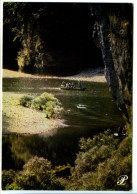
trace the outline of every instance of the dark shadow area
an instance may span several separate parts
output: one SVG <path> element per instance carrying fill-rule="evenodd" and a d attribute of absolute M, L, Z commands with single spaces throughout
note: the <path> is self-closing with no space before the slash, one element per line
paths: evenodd
<path fill-rule="evenodd" d="M 101 52 L 93 42 L 92 37 L 93 26 L 95 21 L 91 13 L 90 8 L 88 3 L 19 3 L 13 3 L 12 2 L 10 6 L 4 2 L 4 17 L 3 40 L 3 67 L 8 69 L 17 70 L 19 69 L 27 73 L 34 73 L 54 75 L 72 75 L 77 73 L 88 68 L 92 68 L 104 66 L 102 59 Z M 11 18 L 14 16 L 11 10 L 13 8 L 18 18 Z M 19 64 L 23 62 L 23 66 L 19 67 Z M 19 35 L 14 32 L 18 31 Z M 21 29 L 23 33 L 21 36 Z M 22 25 L 25 27 L 22 29 Z M 12 40 L 17 39 L 14 41 Z"/>
<path fill-rule="evenodd" d="M 7 135 L 4 135 L 2 138 L 2 169 L 8 169 L 6 170 L 12 169 L 17 170 L 22 169 L 23 165 L 24 165 L 24 161 L 16 156 L 13 150 L 12 149 L 12 141 L 14 136 L 10 135 L 11 136 Z"/>

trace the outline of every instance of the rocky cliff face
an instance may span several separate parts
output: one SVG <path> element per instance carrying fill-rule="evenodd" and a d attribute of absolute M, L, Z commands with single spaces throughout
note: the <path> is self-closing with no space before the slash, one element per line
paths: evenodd
<path fill-rule="evenodd" d="M 63 3 L 46 3 L 36 8 L 36 11 L 31 14 L 31 20 L 28 20 L 25 24 L 22 44 L 23 48 L 19 50 L 17 61 L 18 61 L 19 69 L 27 72 L 32 70 L 37 73 L 47 73 L 49 72 L 59 74 L 70 74 L 87 67 L 94 67 L 97 65 L 103 65 L 101 54 L 100 50 L 96 47 L 92 40 L 92 32 L 93 22 L 88 4 Z M 35 3 L 32 7 L 37 6 Z"/>
<path fill-rule="evenodd" d="M 132 4 L 122 4 L 108 5 L 107 7 L 103 4 L 102 6 L 98 5 L 94 6 L 91 6 L 91 14 L 94 15 L 95 21 L 93 33 L 93 38 L 97 45 L 101 50 L 103 59 L 105 66 L 105 75 L 109 88 L 119 107 L 119 108 L 123 113 L 127 123 L 131 123 L 132 101 L 132 75 L 133 53 L 132 43 L 133 29 L 132 21 L 133 15 Z"/>

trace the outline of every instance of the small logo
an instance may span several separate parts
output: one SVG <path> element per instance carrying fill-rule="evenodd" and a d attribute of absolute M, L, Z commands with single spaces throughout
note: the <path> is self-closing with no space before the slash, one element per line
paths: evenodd
<path fill-rule="evenodd" d="M 126 180 L 128 180 L 128 176 L 126 175 L 120 175 L 122 176 L 118 177 L 117 185 L 125 185 L 126 184 Z"/>

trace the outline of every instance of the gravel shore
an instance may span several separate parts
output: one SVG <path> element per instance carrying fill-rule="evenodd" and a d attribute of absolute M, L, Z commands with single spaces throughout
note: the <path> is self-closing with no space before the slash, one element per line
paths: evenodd
<path fill-rule="evenodd" d="M 106 82 L 106 80 L 104 74 L 103 69 L 99 69 L 93 70 L 95 71 L 88 69 L 90 70 L 84 71 L 76 75 L 72 76 L 61 77 L 57 76 L 49 76 L 43 75 L 45 76 L 39 75 L 35 75 L 24 73 L 19 72 L 5 69 L 3 69 L 3 78 L 13 78 L 24 77 L 41 78 L 54 78 L 74 80 L 88 81 L 97 82 Z"/>

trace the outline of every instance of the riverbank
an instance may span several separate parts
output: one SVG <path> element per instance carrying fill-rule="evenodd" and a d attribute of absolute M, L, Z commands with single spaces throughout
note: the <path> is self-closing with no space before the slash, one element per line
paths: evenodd
<path fill-rule="evenodd" d="M 47 133 L 51 132 L 52 129 L 55 129 L 61 127 L 65 127 L 64 121 L 60 119 L 49 119 L 45 118 L 45 114 L 41 112 L 38 112 L 34 110 L 20 106 L 19 103 L 19 98 L 23 96 L 23 94 L 18 94 L 10 92 L 3 92 L 3 134 L 6 133 L 24 133 L 33 134 L 46 132 Z M 49 76 L 33 75 L 25 73 L 18 72 L 6 69 L 3 69 L 3 78 L 52 78 L 76 80 L 90 81 L 99 82 L 106 82 L 104 74 L 103 76 L 103 72 L 102 68 L 101 70 L 98 69 L 94 72 L 90 70 L 84 72 L 84 71 L 79 74 L 73 76 L 61 77 L 53 76 Z"/>
<path fill-rule="evenodd" d="M 9 92 L 3 92 L 3 103 L 2 101 L 3 107 L 3 134 L 11 133 L 28 134 L 34 134 L 45 133 L 46 131 L 47 135 L 52 129 L 55 129 L 59 127 L 64 127 L 65 125 L 63 120 L 59 119 L 49 119 L 45 118 L 45 113 L 39 112 L 35 110 L 21 106 L 20 104 L 19 106 L 19 99 L 23 96 L 25 95 L 21 94 L 17 94 Z"/>
<path fill-rule="evenodd" d="M 89 70 L 91 69 L 82 72 L 78 74 L 72 76 L 68 76 L 64 77 L 56 76 L 40 75 L 35 75 L 19 72 L 6 69 L 3 69 L 3 70 L 2 74 L 3 78 L 19 78 L 23 77 L 26 78 L 24 77 L 41 78 L 54 78 L 58 79 L 57 78 L 61 79 L 74 80 L 88 81 L 97 82 L 106 82 L 106 80 L 104 75 L 104 71 L 103 69 Z"/>

